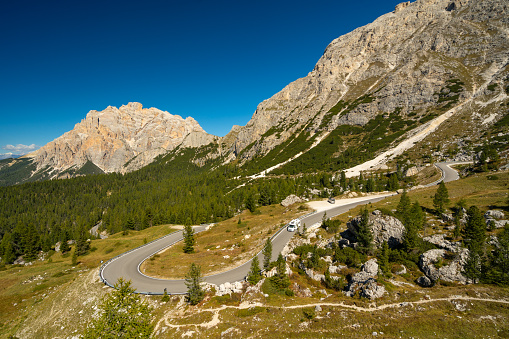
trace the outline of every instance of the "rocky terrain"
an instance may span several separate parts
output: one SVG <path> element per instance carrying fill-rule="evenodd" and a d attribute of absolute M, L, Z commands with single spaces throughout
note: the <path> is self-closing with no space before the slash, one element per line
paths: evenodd
<path fill-rule="evenodd" d="M 191 117 L 184 119 L 179 116 L 173 115 L 155 108 L 143 108 L 140 103 L 130 103 L 119 108 L 110 106 L 102 111 L 91 110 L 85 118 L 70 131 L 36 151 L 26 156 L 33 159 L 38 165 L 38 169 L 48 166 L 60 172 L 72 167 L 80 168 L 88 161 L 92 162 L 104 172 L 118 172 L 122 173 L 140 168 L 151 162 L 159 154 L 165 153 L 179 145 L 189 136 L 198 141 L 198 144 L 190 143 L 194 147 L 200 146 L 200 138 L 211 141 L 213 136 L 208 136 L 195 120 Z"/>
<path fill-rule="evenodd" d="M 395 135 L 385 140 L 379 135 L 380 145 L 374 145 L 373 167 L 382 166 L 385 162 L 410 149 L 415 155 L 432 154 L 431 147 L 438 138 L 445 147 L 458 149 L 458 156 L 471 159 L 470 143 L 482 144 L 482 138 L 491 126 L 506 115 L 509 89 L 509 25 L 508 4 L 500 0 L 473 1 L 465 0 L 419 0 L 399 4 L 394 11 L 333 41 L 308 76 L 294 81 L 272 97 L 260 103 L 247 126 L 233 126 L 230 133 L 222 138 L 206 134 L 193 118 L 184 119 L 153 108 L 145 109 L 137 102 L 119 108 L 109 107 L 102 111 L 90 111 L 85 119 L 72 130 L 24 158 L 0 163 L 0 171 L 17 171 L 16 166 L 24 167 L 23 180 L 1 179 L 8 184 L 21 182 L 30 176 L 35 180 L 104 172 L 127 172 L 138 169 L 152 162 L 156 156 L 166 153 L 178 146 L 197 148 L 194 163 L 202 166 L 206 161 L 222 156 L 225 163 L 237 160 L 241 165 L 266 156 L 272 151 L 272 156 L 258 170 L 267 169 L 307 152 L 312 148 L 321 149 L 335 141 L 329 135 L 342 139 L 336 147 L 322 152 L 335 161 L 351 143 L 346 132 L 338 132 L 345 126 L 364 126 L 380 116 L 394 124 L 384 135 Z M 391 143 L 399 145 L 390 154 L 382 152 L 391 148 Z M 213 146 L 206 152 L 198 148 L 205 145 Z M 350 173 L 357 176 L 358 170 Z"/>
<path fill-rule="evenodd" d="M 394 11 L 378 18 L 374 22 L 336 39 L 327 48 L 313 70 L 304 78 L 296 80 L 271 98 L 260 103 L 252 118 L 245 127 L 235 131 L 236 137 L 232 148 L 244 161 L 268 152 L 273 148 L 300 133 L 307 133 L 309 144 L 319 135 L 326 134 L 342 125 L 364 125 L 379 114 L 387 118 L 391 113 L 410 121 L 424 121 L 448 112 L 447 117 L 468 112 L 468 122 L 484 129 L 507 113 L 495 103 L 506 100 L 507 96 L 503 89 L 508 85 L 507 77 L 509 16 L 507 3 L 499 0 L 481 1 L 419 0 L 412 3 L 408 2 L 399 4 Z M 488 106 L 492 109 L 488 113 L 482 110 Z M 435 124 L 434 130 L 442 123 L 444 119 Z M 421 128 L 409 133 L 414 134 Z"/>

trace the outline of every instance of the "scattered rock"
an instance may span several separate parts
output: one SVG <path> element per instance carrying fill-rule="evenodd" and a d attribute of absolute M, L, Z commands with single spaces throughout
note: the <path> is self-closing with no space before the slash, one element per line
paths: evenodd
<path fill-rule="evenodd" d="M 321 312 L 322 310 L 321 306 L 320 305 L 316 305 L 315 308 L 315 312 Z"/>
<path fill-rule="evenodd" d="M 443 249 L 434 249 L 427 251 L 420 256 L 419 263 L 419 267 L 433 283 L 439 280 L 450 282 L 457 282 L 465 284 L 467 283 L 467 279 L 462 273 L 463 267 L 466 263 L 468 258 L 468 250 L 462 247 L 458 252 L 454 254 L 454 257 L 448 265 L 441 265 L 437 268 L 435 264 L 443 262 L 446 256 L 447 251 Z"/>
<path fill-rule="evenodd" d="M 366 284 L 364 284 L 361 288 L 360 296 L 363 297 L 367 298 L 371 300 L 381 298 L 386 292 L 385 287 L 382 285 L 378 285 L 374 279 L 370 279 Z"/>
<path fill-rule="evenodd" d="M 302 262 L 299 264 L 299 268 L 300 268 L 305 272 L 307 276 L 313 280 L 317 281 L 321 281 L 325 279 L 325 275 L 323 274 L 317 273 L 313 270 L 308 268 Z"/>
<path fill-rule="evenodd" d="M 431 236 L 423 238 L 423 240 L 431 243 L 443 249 L 456 253 L 460 251 L 461 250 L 461 246 L 459 242 L 453 242 L 446 240 L 445 239 L 445 235 L 443 234 L 436 234 Z"/>
<path fill-rule="evenodd" d="M 395 274 L 400 275 L 406 274 L 407 273 L 407 269 L 404 265 L 400 265 L 401 269 L 399 271 L 395 272 Z"/>
<path fill-rule="evenodd" d="M 427 287 L 432 287 L 433 285 L 433 284 L 432 280 L 428 278 L 428 277 L 424 275 L 424 276 L 419 277 L 416 281 L 420 286 Z"/>
<path fill-rule="evenodd" d="M 236 281 L 238 282 L 231 283 L 227 282 L 223 284 L 220 284 L 217 290 L 216 291 L 216 296 L 220 296 L 228 294 L 230 295 L 233 293 L 242 293 L 243 291 L 244 286 L 245 282 Z"/>
<path fill-rule="evenodd" d="M 378 265 L 375 259 L 370 259 L 361 267 L 361 271 L 353 275 L 350 281 L 346 292 L 343 293 L 348 296 L 353 296 L 356 292 L 360 290 L 360 295 L 367 298 L 372 299 L 378 298 L 382 296 L 385 292 L 385 288 L 383 286 L 379 286 L 376 282 L 375 277 L 378 273 Z"/>
<path fill-rule="evenodd" d="M 489 210 L 484 214 L 484 218 L 487 219 L 503 219 L 505 216 L 503 211 L 497 210 Z"/>
<path fill-rule="evenodd" d="M 283 207 L 287 207 L 293 204 L 298 203 L 305 202 L 306 200 L 297 196 L 292 194 L 285 198 L 281 203 L 281 204 Z"/>
<path fill-rule="evenodd" d="M 413 176 L 419 173 L 420 169 L 416 166 L 414 166 L 412 167 L 407 169 L 405 175 L 407 177 Z"/>
<path fill-rule="evenodd" d="M 368 225 L 373 235 L 373 240 L 377 248 L 380 248 L 383 242 L 387 242 L 390 248 L 396 248 L 400 243 L 401 245 L 405 228 L 403 224 L 395 217 L 383 215 L 381 211 L 375 209 L 369 216 Z M 358 216 L 351 219 L 347 224 L 347 229 L 355 235 L 359 226 L 361 220 L 361 216 Z"/>
<path fill-rule="evenodd" d="M 312 292 L 311 291 L 309 288 L 304 288 L 298 284 L 297 283 L 293 283 L 291 286 L 292 291 L 299 297 L 310 297 L 312 296 Z"/>

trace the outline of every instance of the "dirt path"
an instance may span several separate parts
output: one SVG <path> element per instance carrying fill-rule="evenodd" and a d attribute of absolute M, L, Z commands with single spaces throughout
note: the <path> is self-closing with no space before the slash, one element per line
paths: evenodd
<path fill-rule="evenodd" d="M 360 312 L 369 312 L 382 311 L 386 309 L 393 308 L 425 304 L 444 301 L 469 301 L 488 302 L 502 304 L 509 304 L 509 300 L 499 299 L 479 298 L 456 295 L 445 298 L 425 299 L 415 301 L 391 303 L 378 306 L 371 305 L 367 307 L 346 304 L 343 302 L 334 303 L 320 302 L 315 303 L 289 306 L 277 306 L 265 305 L 261 303 L 244 303 L 238 306 L 230 306 L 224 305 L 218 308 L 200 309 L 197 307 L 194 309 L 195 313 L 210 312 L 214 313 L 212 319 L 206 322 L 193 324 L 174 324 L 170 323 L 171 319 L 175 319 L 181 316 L 181 312 L 172 315 L 168 314 L 159 321 L 155 327 L 154 333 L 160 328 L 165 326 L 171 328 L 178 328 L 192 326 L 196 328 L 210 328 L 221 323 L 219 314 L 222 310 L 229 309 L 244 309 L 252 307 L 262 307 L 278 309 L 296 309 L 320 306 L 338 307 L 352 310 Z M 182 304 L 179 302 L 178 307 Z"/>

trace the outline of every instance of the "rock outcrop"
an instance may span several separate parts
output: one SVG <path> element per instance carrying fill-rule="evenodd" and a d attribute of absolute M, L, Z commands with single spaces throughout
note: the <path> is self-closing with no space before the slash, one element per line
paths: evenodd
<path fill-rule="evenodd" d="M 398 219 L 391 216 L 384 215 L 378 210 L 374 210 L 369 216 L 368 225 L 373 236 L 374 244 L 380 248 L 384 241 L 388 243 L 389 247 L 393 248 L 402 243 L 403 236 L 405 228 L 403 224 Z M 361 215 L 353 218 L 346 224 L 349 231 L 356 235 L 361 219 Z"/>
<path fill-rule="evenodd" d="M 118 172 L 123 173 L 140 168 L 152 162 L 155 157 L 171 150 L 180 145 L 196 147 L 209 143 L 215 138 L 207 134 L 192 117 L 184 118 L 153 108 L 143 108 L 140 103 L 130 103 L 119 108 L 110 106 L 102 111 L 91 110 L 85 118 L 70 131 L 34 152 L 25 156 L 33 159 L 37 165 L 37 169 L 49 167 L 59 173 L 71 168 L 79 169 L 90 161 L 104 172 Z"/>
<path fill-rule="evenodd" d="M 453 254 L 453 258 L 448 262 L 446 261 L 447 253 L 446 249 L 435 249 L 427 251 L 420 256 L 419 263 L 419 267 L 430 281 L 434 283 L 440 280 L 448 282 L 458 282 L 463 284 L 467 283 L 467 279 L 462 273 L 463 267 L 466 263 L 468 259 L 468 249 L 462 248 Z M 424 286 L 423 282 L 420 283 Z"/>
<path fill-rule="evenodd" d="M 385 287 L 377 284 L 375 278 L 378 273 L 378 265 L 375 259 L 370 259 L 361 267 L 361 271 L 353 275 L 350 281 L 346 291 L 344 293 L 348 296 L 353 296 L 359 290 L 360 296 L 365 297 L 369 299 L 374 299 L 382 297 L 386 292 Z"/>
<path fill-rule="evenodd" d="M 392 13 L 385 14 L 374 21 L 336 39 L 328 45 L 319 61 L 308 75 L 289 84 L 277 94 L 259 104 L 247 126 L 235 129 L 230 137 L 231 149 L 244 161 L 264 154 L 299 134 L 304 133 L 309 144 L 341 125 L 364 125 L 371 119 L 379 115 L 388 116 L 395 114 L 406 119 L 410 117 L 416 121 L 432 113 L 435 108 L 447 105 L 447 109 L 457 106 L 454 114 L 461 110 L 463 102 L 481 97 L 490 82 L 504 83 L 507 72 L 509 38 L 507 34 L 509 19 L 509 5 L 505 0 L 464 1 L 437 0 L 419 0 L 399 4 Z M 501 108 L 494 108 L 498 112 L 489 112 L 496 121 L 505 114 Z M 452 90 L 448 87 L 453 79 L 458 79 L 464 84 Z M 485 107 L 476 101 L 469 112 Z M 503 92 L 497 100 L 505 98 Z"/>

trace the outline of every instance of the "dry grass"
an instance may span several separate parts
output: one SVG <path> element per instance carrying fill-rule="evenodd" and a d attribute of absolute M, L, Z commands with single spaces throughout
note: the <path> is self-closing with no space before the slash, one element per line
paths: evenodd
<path fill-rule="evenodd" d="M 198 263 L 201 267 L 203 276 L 222 272 L 239 265 L 251 259 L 257 252 L 261 250 L 266 239 L 282 226 L 297 216 L 307 213 L 307 208 L 297 204 L 287 208 L 277 205 L 273 205 L 260 208 L 258 213 L 243 212 L 240 216 L 242 223 L 238 224 L 239 216 L 219 223 L 207 231 L 195 235 L 196 243 L 194 247 L 196 253 L 188 254 L 183 254 L 183 242 L 177 244 L 144 262 L 141 267 L 142 272 L 150 276 L 162 278 L 184 278 L 191 263 Z"/>

